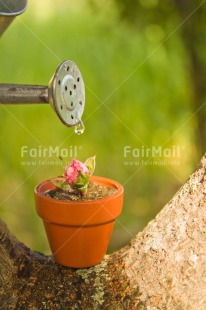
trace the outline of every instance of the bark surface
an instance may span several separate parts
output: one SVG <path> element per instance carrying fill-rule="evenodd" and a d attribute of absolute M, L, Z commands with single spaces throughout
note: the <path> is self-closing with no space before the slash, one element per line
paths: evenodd
<path fill-rule="evenodd" d="M 0 309 L 86 309 L 108 309 L 112 310 L 129 309 L 153 310 L 158 309 L 177 310 L 190 309 L 206 310 L 206 156 L 204 156 L 196 170 L 168 204 L 161 211 L 154 220 L 149 223 L 146 228 L 133 239 L 128 246 L 107 257 L 97 266 L 85 269 L 73 269 L 61 266 L 55 263 L 52 258 L 31 250 L 17 240 L 1 220 L 0 223 Z"/>

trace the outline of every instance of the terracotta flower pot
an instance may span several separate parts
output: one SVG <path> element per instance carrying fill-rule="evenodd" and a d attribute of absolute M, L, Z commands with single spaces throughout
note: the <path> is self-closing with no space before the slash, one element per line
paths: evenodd
<path fill-rule="evenodd" d="M 45 196 L 44 193 L 49 190 L 54 189 L 55 185 L 49 180 L 41 183 L 35 188 L 35 196 L 36 208 L 38 215 L 42 218 L 52 253 L 56 262 L 68 267 L 81 268 L 92 266 L 98 264 L 103 258 L 106 252 L 113 228 L 115 219 L 120 215 L 122 209 L 123 199 L 123 187 L 115 181 L 105 178 L 93 176 L 89 180 L 117 189 L 117 192 L 113 195 L 101 199 L 86 201 L 72 201 L 58 200 Z"/>

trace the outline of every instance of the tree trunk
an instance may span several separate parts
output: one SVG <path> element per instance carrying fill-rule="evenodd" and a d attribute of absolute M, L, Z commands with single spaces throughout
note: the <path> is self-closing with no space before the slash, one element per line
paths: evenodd
<path fill-rule="evenodd" d="M 1 309 L 87 309 L 107 309 L 111 310 L 126 309 L 165 309 L 169 310 L 184 309 L 206 310 L 206 194 L 206 154 L 197 169 L 184 185 L 173 198 L 162 210 L 153 221 L 149 223 L 145 229 L 134 238 L 128 246 L 107 257 L 97 266 L 85 269 L 72 269 L 56 264 L 52 258 L 31 250 L 17 240 L 1 220 L 0 225 L 0 301 Z"/>

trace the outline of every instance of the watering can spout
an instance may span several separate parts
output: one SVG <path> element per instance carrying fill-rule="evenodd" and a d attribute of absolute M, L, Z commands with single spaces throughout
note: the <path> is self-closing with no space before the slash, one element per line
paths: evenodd
<path fill-rule="evenodd" d="M 27 0 L 3 0 L 5 1 L 0 1 L 0 36 L 1 36 L 11 23 L 17 15 L 19 15 L 25 11 L 27 6 Z"/>
<path fill-rule="evenodd" d="M 83 126 L 81 119 L 84 110 L 85 102 L 85 91 L 84 82 L 80 70 L 74 62 L 70 60 L 65 60 L 57 68 L 48 86 L 36 85 L 14 84 L 4 84 L 0 83 L 0 104 L 34 104 L 36 103 L 41 104 L 50 103 L 59 118 L 66 126 L 70 127 L 77 126 L 76 133 L 81 133 L 83 130 Z"/>
<path fill-rule="evenodd" d="M 48 86 L 36 85 L 14 84 L 4 84 L 0 83 L 0 104 L 21 104 L 46 103 L 50 103 L 60 120 L 68 127 L 75 127 L 75 132 L 79 134 L 83 132 L 84 128 L 81 118 L 84 110 L 85 100 L 85 91 L 83 79 L 79 69 L 75 63 L 69 60 L 66 60 L 59 65 Z M 1 36 L 16 16 L 24 12 L 27 6 L 27 0 L 0 0 L 0 36 Z"/>

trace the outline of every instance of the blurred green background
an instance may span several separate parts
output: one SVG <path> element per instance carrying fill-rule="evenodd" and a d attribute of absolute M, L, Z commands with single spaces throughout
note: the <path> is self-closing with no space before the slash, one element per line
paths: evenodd
<path fill-rule="evenodd" d="M 77 147 L 77 158 L 83 161 L 88 157 L 96 154 L 97 166 L 95 174 L 115 179 L 124 185 L 125 195 L 123 212 L 117 220 L 110 244 L 109 253 L 124 245 L 154 217 L 185 181 L 194 169 L 206 148 L 204 140 L 205 75 L 204 70 L 206 58 L 204 51 L 205 37 L 203 21 L 204 6 L 199 2 L 161 1 L 156 0 L 122 1 L 109 0 L 99 1 L 36 0 L 29 2 L 29 6 L 24 14 L 16 18 L 0 40 L 0 82 L 47 85 L 60 62 L 70 58 L 78 65 L 82 73 L 86 88 L 86 103 L 83 118 L 86 129 L 84 135 L 78 136 L 71 129 L 63 125 L 49 105 L 1 105 L 0 122 L 1 138 L 0 167 L 1 178 L 0 197 L 0 216 L 19 239 L 34 250 L 50 254 L 42 223 L 35 213 L 33 191 L 35 185 L 46 179 L 62 174 L 62 167 L 58 165 L 49 165 L 53 158 L 32 158 L 27 154 L 21 157 L 21 150 L 23 146 L 34 149 L 53 147 L 67 148 L 71 150 Z M 136 158 L 131 153 L 124 156 L 125 145 L 135 149 L 148 149 L 161 146 L 163 150 L 179 148 L 180 152 L 166 158 Z M 35 160 L 45 160 L 47 164 L 24 164 Z"/>

